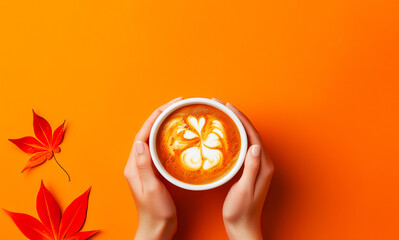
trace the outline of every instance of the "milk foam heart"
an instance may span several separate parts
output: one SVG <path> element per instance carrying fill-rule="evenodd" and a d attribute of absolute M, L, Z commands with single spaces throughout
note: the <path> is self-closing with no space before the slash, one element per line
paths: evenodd
<path fill-rule="evenodd" d="M 166 129 L 164 140 L 168 141 L 167 149 L 172 156 L 179 154 L 178 158 L 187 170 L 199 170 L 197 169 L 209 170 L 220 164 L 224 158 L 224 152 L 226 144 L 226 136 L 224 128 L 221 122 L 208 116 L 194 116 L 190 115 L 185 118 L 179 117 L 172 119 Z"/>

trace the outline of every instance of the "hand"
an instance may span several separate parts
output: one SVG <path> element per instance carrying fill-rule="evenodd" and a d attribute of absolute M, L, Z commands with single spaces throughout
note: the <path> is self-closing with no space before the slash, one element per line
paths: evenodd
<path fill-rule="evenodd" d="M 183 98 L 177 98 L 157 109 L 146 121 L 136 136 L 134 142 L 129 158 L 124 171 L 125 176 L 130 186 L 132 194 L 134 198 L 138 214 L 139 223 L 135 237 L 136 240 L 155 240 L 171 239 L 175 233 L 177 228 L 177 224 L 176 207 L 167 189 L 154 173 L 149 148 L 147 143 L 151 128 L 158 116 L 170 105 L 182 99 Z"/>
<path fill-rule="evenodd" d="M 273 164 L 266 152 L 259 134 L 248 118 L 231 104 L 227 102 L 226 106 L 232 110 L 238 117 L 244 126 L 247 134 L 250 146 L 245 159 L 243 173 L 240 179 L 231 188 L 226 197 L 223 207 L 223 218 L 225 227 L 230 240 L 238 239 L 255 240 L 262 239 L 260 224 L 261 214 L 264 203 L 268 190 L 274 170 Z M 214 99 L 214 100 L 223 103 L 220 100 Z"/>

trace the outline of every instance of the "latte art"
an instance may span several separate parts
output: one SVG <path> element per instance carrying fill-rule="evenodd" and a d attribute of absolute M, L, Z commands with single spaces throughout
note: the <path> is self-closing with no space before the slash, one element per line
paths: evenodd
<path fill-rule="evenodd" d="M 158 158 L 167 172 L 176 178 L 182 181 L 193 184 L 202 184 L 214 181 L 222 177 L 229 172 L 237 160 L 240 150 L 240 142 L 241 140 L 237 126 L 229 116 L 223 112 L 213 107 L 206 105 L 197 104 L 179 108 L 170 114 L 159 127 L 156 142 Z"/>
<path fill-rule="evenodd" d="M 198 118 L 194 116 L 188 116 L 186 120 L 181 118 L 174 119 L 170 125 L 166 130 L 171 135 L 165 137 L 169 138 L 168 150 L 173 157 L 180 152 L 179 157 L 184 166 L 189 170 L 197 170 L 201 168 L 205 170 L 208 170 L 214 167 L 223 161 L 223 151 L 225 144 L 225 136 L 224 129 L 220 121 L 216 120 L 208 120 L 204 117 Z"/>

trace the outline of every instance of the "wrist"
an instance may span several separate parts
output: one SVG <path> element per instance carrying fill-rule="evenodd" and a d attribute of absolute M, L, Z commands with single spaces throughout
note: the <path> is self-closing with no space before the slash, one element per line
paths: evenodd
<path fill-rule="evenodd" d="M 260 223 L 238 222 L 232 222 L 224 221 L 225 228 L 229 238 L 229 240 L 239 240 L 243 239 L 250 240 L 261 240 L 263 239 L 260 226 Z"/>
<path fill-rule="evenodd" d="M 140 219 L 135 237 L 135 240 L 167 240 L 172 239 L 172 238 L 176 231 L 177 227 L 177 220 L 175 219 L 159 219 L 155 220 L 147 219 L 149 220 Z"/>

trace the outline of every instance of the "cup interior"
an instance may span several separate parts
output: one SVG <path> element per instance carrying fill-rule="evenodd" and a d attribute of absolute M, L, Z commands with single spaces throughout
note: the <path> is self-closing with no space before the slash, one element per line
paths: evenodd
<path fill-rule="evenodd" d="M 170 182 L 175 185 L 184 189 L 198 191 L 211 189 L 220 186 L 228 181 L 238 172 L 242 165 L 244 161 L 248 145 L 247 140 L 247 136 L 244 128 L 241 122 L 237 116 L 229 108 L 222 104 L 216 101 L 205 98 L 190 98 L 179 101 L 173 104 L 164 110 L 156 120 L 151 130 L 149 140 L 149 146 L 152 159 L 155 166 L 162 176 Z M 239 155 L 237 161 L 233 167 L 226 175 L 219 179 L 215 181 L 210 183 L 197 185 L 198 184 L 191 184 L 183 182 L 175 178 L 167 172 L 162 164 L 159 159 L 156 148 L 156 138 L 159 128 L 164 120 L 173 112 L 179 108 L 195 104 L 202 104 L 211 106 L 216 108 L 220 110 L 229 116 L 234 122 L 238 128 L 241 140 L 241 146 Z"/>

